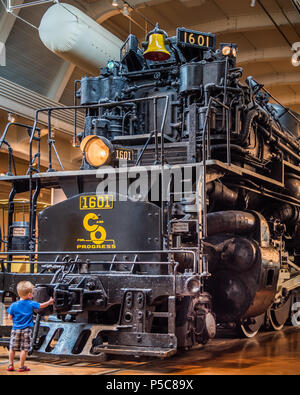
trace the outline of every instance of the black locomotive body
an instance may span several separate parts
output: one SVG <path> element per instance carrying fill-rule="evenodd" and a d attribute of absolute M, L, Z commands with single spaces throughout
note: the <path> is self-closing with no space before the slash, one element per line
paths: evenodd
<path fill-rule="evenodd" d="M 233 326 L 246 336 L 253 337 L 262 326 L 278 330 L 291 319 L 292 307 L 297 302 L 300 283 L 300 170 L 299 115 L 272 102 L 270 94 L 251 77 L 241 84 L 242 69 L 236 66 L 237 46 L 231 43 L 224 43 L 216 50 L 215 35 L 181 29 L 171 38 L 157 26 L 146 38 L 140 49 L 135 36 L 130 35 L 122 48 L 120 61 L 110 61 L 98 77 L 85 77 L 77 83 L 75 106 L 54 109 L 85 111 L 85 128 L 79 135 L 75 127 L 75 143 L 82 149 L 82 165 L 79 171 L 53 171 L 51 159 L 52 148 L 51 125 L 49 125 L 49 173 L 34 172 L 35 157 L 31 145 L 28 175 L 1 177 L 1 181 L 11 182 L 7 259 L 3 261 L 0 282 L 3 297 L 14 292 L 17 281 L 29 279 L 36 284 L 36 299 L 42 302 L 54 296 L 54 311 L 40 312 L 36 320 L 33 350 L 38 353 L 75 358 L 100 358 L 107 354 L 147 355 L 165 357 L 198 344 L 204 344 L 215 336 L 217 326 Z M 21 252 L 17 250 L 12 230 L 15 194 L 25 191 L 30 192 L 30 218 L 26 245 Z M 65 200 L 42 211 L 36 224 L 36 204 L 41 188 L 61 188 L 67 196 Z M 30 274 L 15 274 L 10 272 L 11 264 L 18 254 L 28 254 L 32 269 Z M 38 110 L 31 132 L 31 142 L 39 141 L 38 116 L 42 110 L 51 117 L 54 108 Z M 46 314 L 51 316 L 47 322 L 41 318 Z"/>

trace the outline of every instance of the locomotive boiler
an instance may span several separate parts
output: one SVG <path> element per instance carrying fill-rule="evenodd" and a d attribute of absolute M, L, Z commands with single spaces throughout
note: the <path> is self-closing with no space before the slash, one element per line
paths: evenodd
<path fill-rule="evenodd" d="M 141 44 L 132 33 L 122 46 L 119 60 L 110 60 L 97 77 L 84 77 L 76 83 L 75 106 L 40 109 L 37 113 L 34 125 L 30 127 L 30 156 L 28 173 L 23 176 L 9 175 L 0 179 L 13 184 L 9 202 L 8 240 L 0 278 L 3 298 L 15 292 L 16 283 L 26 278 L 35 283 L 35 299 L 42 302 L 54 296 L 54 309 L 37 313 L 32 349 L 35 353 L 83 359 L 97 359 L 109 354 L 143 355 L 165 357 L 214 338 L 218 327 L 230 327 L 247 337 L 253 337 L 261 327 L 278 331 L 291 320 L 292 306 L 299 300 L 300 272 L 300 171 L 299 115 L 277 103 L 260 83 L 249 77 L 242 83 L 243 70 L 237 64 L 237 45 L 223 42 L 217 48 L 215 35 L 178 27 L 176 37 L 170 37 L 157 25 Z M 70 110 L 85 112 L 84 130 L 79 133 L 75 124 L 74 142 L 82 151 L 82 167 L 76 171 L 54 171 L 52 163 L 51 123 L 49 127 L 49 171 L 42 174 L 34 164 L 37 157 L 33 151 L 33 142 L 39 142 L 38 117 L 41 112 L 47 113 L 50 122 L 52 112 Z M 30 193 L 30 217 L 26 242 L 20 251 L 15 243 L 13 219 L 15 195 L 25 191 Z M 66 199 L 42 211 L 36 220 L 36 209 L 39 193 L 44 188 L 59 188 L 65 193 Z M 30 274 L 15 274 L 10 272 L 11 263 L 21 254 L 27 254 L 32 269 Z M 8 136 L 7 129 L 1 139 L 2 144 Z"/>

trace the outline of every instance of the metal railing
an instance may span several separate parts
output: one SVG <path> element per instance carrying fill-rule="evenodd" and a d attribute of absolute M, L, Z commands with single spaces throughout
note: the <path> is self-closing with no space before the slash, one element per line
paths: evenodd
<path fill-rule="evenodd" d="M 109 270 L 101 270 L 102 273 L 111 273 L 112 271 L 113 265 L 119 264 L 134 265 L 171 265 L 176 269 L 175 272 L 168 274 L 176 274 L 177 267 L 179 263 L 174 260 L 171 256 L 177 253 L 183 253 L 192 255 L 193 261 L 193 273 L 200 274 L 195 250 L 189 249 L 170 249 L 168 250 L 157 250 L 135 251 L 87 251 L 83 252 L 73 251 L 40 251 L 30 252 L 31 260 L 26 261 L 25 263 L 31 266 L 31 269 L 34 269 L 35 265 L 53 265 L 62 267 L 67 266 L 69 267 L 73 265 L 82 266 L 87 264 L 90 265 L 110 265 Z M 10 259 L 10 257 L 24 256 L 25 252 L 23 251 L 10 251 L 1 253 L 2 257 L 7 255 L 8 259 L 0 259 L 0 261 L 3 271 L 11 271 L 11 264 L 24 264 L 25 261 Z M 167 255 L 167 261 L 137 261 L 137 255 Z M 116 261 L 116 256 L 120 255 L 130 255 L 134 256 L 133 261 Z M 55 256 L 55 260 L 46 261 L 41 259 L 42 256 Z M 104 255 L 114 257 L 109 261 L 100 260 Z M 94 257 L 99 255 L 99 260 L 97 259 L 90 260 L 86 257 L 90 256 Z M 80 257 L 84 257 L 84 259 L 80 261 Z M 132 273 L 133 268 L 129 269 Z M 31 274 L 35 271 L 31 270 Z M 6 269 L 4 265 L 7 265 Z"/>
<path fill-rule="evenodd" d="M 11 126 L 19 126 L 19 127 L 27 129 L 27 131 L 29 135 L 29 137 L 31 137 L 33 128 L 33 126 L 17 122 L 9 122 L 6 126 L 0 140 L 0 150 L 2 147 L 4 143 L 8 148 L 9 155 L 8 162 L 8 171 L 7 175 L 9 176 L 13 176 L 12 169 L 12 164 L 14 168 L 15 175 L 17 175 L 16 167 L 15 165 L 13 153 L 13 149 L 10 144 L 6 141 L 6 137 Z M 40 134 L 41 130 L 40 128 L 36 128 L 37 133 L 38 131 L 38 136 L 33 137 L 33 141 L 38 141 L 38 152 L 34 155 L 33 159 L 31 154 L 31 156 L 29 166 L 33 166 L 35 160 L 37 159 L 37 170 L 39 173 L 40 169 L 40 142 L 41 136 Z"/>
<path fill-rule="evenodd" d="M 48 154 L 49 164 L 48 171 L 53 171 L 52 162 L 52 150 L 53 148 L 60 164 L 63 169 L 59 156 L 55 148 L 51 133 L 51 115 L 53 111 L 59 111 L 74 110 L 76 115 L 77 110 L 88 110 L 104 108 L 125 107 L 135 107 L 136 103 L 148 101 L 153 101 L 154 105 L 154 129 L 150 134 L 150 140 L 154 135 L 155 141 L 155 162 L 162 165 L 165 163 L 164 148 L 164 131 L 169 101 L 169 95 L 160 95 L 162 96 L 146 97 L 122 101 L 89 105 L 78 105 L 59 107 L 52 107 L 40 109 L 36 111 L 34 123 L 30 139 L 30 150 L 29 155 L 31 164 L 32 158 L 32 143 L 35 137 L 35 133 L 37 129 L 38 118 L 40 113 L 44 112 L 48 112 Z M 157 111 L 155 110 L 157 106 L 157 101 L 160 99 L 165 99 L 166 101 L 161 125 L 159 129 L 157 123 Z M 161 136 L 161 151 L 160 164 L 159 162 L 159 133 Z M 78 141 L 77 140 L 76 128 L 75 127 L 74 142 Z"/>
<path fill-rule="evenodd" d="M 203 276 L 210 276 L 206 256 L 204 253 L 204 246 L 203 241 L 208 237 L 207 226 L 207 198 L 206 183 L 207 165 L 207 161 L 211 159 L 210 132 L 210 123 L 209 121 L 211 117 L 212 105 L 214 103 L 222 107 L 225 111 L 226 123 L 226 146 L 227 164 L 231 166 L 231 151 L 230 130 L 229 126 L 230 108 L 220 101 L 210 96 L 208 103 L 203 129 L 202 140 L 202 178 L 199 186 L 201 191 L 197 190 L 198 210 L 198 219 L 199 223 L 198 236 L 198 240 L 199 244 L 198 249 L 198 258 L 201 263 L 201 271 Z"/>

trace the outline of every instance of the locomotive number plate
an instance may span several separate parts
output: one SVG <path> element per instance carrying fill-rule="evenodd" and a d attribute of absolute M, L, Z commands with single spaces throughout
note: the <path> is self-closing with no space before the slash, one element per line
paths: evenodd
<path fill-rule="evenodd" d="M 205 49 L 215 49 L 215 46 L 216 36 L 212 34 L 205 33 L 189 30 L 177 28 L 177 44 L 178 44 L 191 47 Z"/>
<path fill-rule="evenodd" d="M 81 196 L 80 199 L 80 210 L 102 210 L 113 209 L 113 195 L 95 195 L 93 196 Z"/>
<path fill-rule="evenodd" d="M 132 149 L 130 149 L 116 148 L 115 152 L 115 156 L 116 160 L 120 160 L 133 161 L 134 159 L 134 150 Z"/>

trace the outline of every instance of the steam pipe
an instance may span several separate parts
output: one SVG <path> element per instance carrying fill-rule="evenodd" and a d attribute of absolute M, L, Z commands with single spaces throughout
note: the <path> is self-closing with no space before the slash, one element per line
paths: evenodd
<path fill-rule="evenodd" d="M 208 236 L 214 235 L 222 233 L 251 233 L 254 229 L 256 224 L 256 220 L 254 215 L 250 213 L 242 211 L 233 211 L 223 211 L 212 213 L 207 214 L 207 232 Z"/>
<path fill-rule="evenodd" d="M 266 137 L 270 139 L 270 141 L 275 142 L 278 146 L 281 149 L 291 156 L 296 160 L 299 162 L 300 162 L 300 156 L 296 154 L 296 153 L 286 146 L 280 142 L 273 136 L 272 136 L 271 132 L 269 132 L 264 128 L 261 126 L 260 125 L 260 130 L 264 133 Z"/>
<path fill-rule="evenodd" d="M 298 222 L 298 225 L 296 227 L 295 237 L 294 238 L 296 242 L 296 246 L 294 256 L 294 262 L 299 268 L 300 266 L 300 232 L 300 225 Z"/>
<path fill-rule="evenodd" d="M 298 152 L 300 152 L 300 144 L 296 140 L 296 139 L 281 131 L 274 123 L 270 118 L 269 114 L 261 108 L 257 108 L 248 112 L 245 123 L 245 131 L 242 140 L 241 144 L 245 143 L 247 138 L 249 135 L 251 126 L 254 119 L 257 118 L 257 121 L 260 126 L 270 128 L 273 133 L 275 134 L 288 144 Z M 281 144 L 280 147 L 281 148 L 284 146 L 280 143 L 277 144 Z M 288 149 L 288 147 L 285 148 Z"/>
<path fill-rule="evenodd" d="M 256 226 L 256 219 L 254 215 L 250 213 L 242 211 L 221 211 L 207 214 L 207 230 L 206 237 L 224 233 L 229 233 L 248 234 L 254 231 Z M 180 263 L 181 270 L 191 267 L 193 263 L 190 256 L 184 251 L 177 251 L 174 256 Z M 212 186 L 209 186 L 208 190 L 211 191 L 212 190 Z"/>
<path fill-rule="evenodd" d="M 219 182 L 214 181 L 206 185 L 206 192 L 212 199 L 221 203 L 226 206 L 229 205 L 233 207 L 238 198 L 238 193 L 230 189 L 225 185 L 220 182 Z"/>

